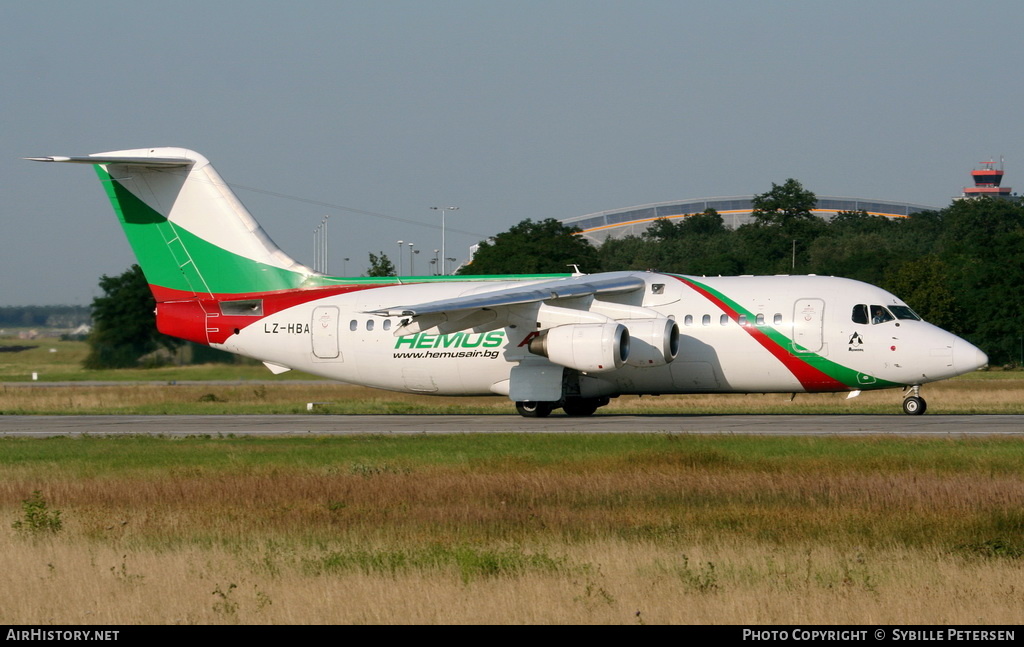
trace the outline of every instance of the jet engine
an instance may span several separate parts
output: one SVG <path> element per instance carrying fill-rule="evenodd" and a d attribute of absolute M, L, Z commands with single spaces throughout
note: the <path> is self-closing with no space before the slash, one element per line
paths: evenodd
<path fill-rule="evenodd" d="M 552 363 L 588 373 L 606 372 L 620 368 L 630 356 L 630 334 L 624 324 L 613 322 L 599 324 L 572 324 L 559 326 L 543 331 L 528 343 L 529 352 L 548 358 Z"/>
<path fill-rule="evenodd" d="M 642 367 L 662 366 L 672 362 L 678 354 L 680 341 L 678 326 L 674 320 L 666 318 L 625 320 L 621 322 L 627 329 L 630 339 L 630 346 L 629 355 L 626 363 L 631 366 Z"/>

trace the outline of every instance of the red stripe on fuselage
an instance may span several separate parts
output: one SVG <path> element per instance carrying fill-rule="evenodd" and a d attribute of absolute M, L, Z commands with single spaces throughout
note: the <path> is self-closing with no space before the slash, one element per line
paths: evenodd
<path fill-rule="evenodd" d="M 799 357 L 795 356 L 773 340 L 763 331 L 748 322 L 740 327 L 786 367 L 808 392 L 817 391 L 840 391 L 848 389 L 848 386 L 807 363 Z M 739 314 L 730 306 L 715 295 L 702 287 L 681 277 L 674 277 L 690 287 L 716 305 L 731 319 L 739 324 Z"/>
<path fill-rule="evenodd" d="M 223 343 L 232 335 L 268 316 L 301 304 L 335 295 L 393 285 L 389 284 L 376 284 L 344 285 L 272 292 L 262 292 L 231 294 L 218 294 L 203 298 L 192 293 L 149 285 L 157 301 L 157 326 L 161 333 L 202 344 Z M 219 303 L 226 301 L 256 300 L 262 300 L 262 315 L 255 316 L 222 314 Z"/>

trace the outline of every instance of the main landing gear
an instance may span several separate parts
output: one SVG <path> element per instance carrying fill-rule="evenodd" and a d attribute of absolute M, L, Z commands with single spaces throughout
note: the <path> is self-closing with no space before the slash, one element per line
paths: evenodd
<path fill-rule="evenodd" d="M 920 385 L 913 385 L 910 390 L 910 395 L 903 400 L 902 407 L 904 413 L 910 415 L 920 415 L 924 414 L 927 408 L 927 404 L 924 398 L 920 397 Z"/>
<path fill-rule="evenodd" d="M 543 418 L 549 416 L 555 407 L 555 403 L 551 402 L 519 401 L 515 405 L 518 413 L 523 417 L 532 418 Z"/>
<path fill-rule="evenodd" d="M 558 402 L 545 402 L 523 401 L 516 402 L 516 410 L 522 417 L 541 418 L 549 416 L 555 408 L 561 407 L 567 416 L 574 417 L 584 417 L 593 415 L 599 407 L 607 405 L 609 401 L 608 397 L 594 398 L 567 397 Z"/>

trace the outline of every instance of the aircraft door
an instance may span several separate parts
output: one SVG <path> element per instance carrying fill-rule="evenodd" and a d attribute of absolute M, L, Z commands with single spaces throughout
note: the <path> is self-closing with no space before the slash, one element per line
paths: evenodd
<path fill-rule="evenodd" d="M 823 322 L 824 300 L 815 298 L 798 299 L 794 305 L 793 320 L 793 352 L 797 353 L 804 352 L 818 352 L 822 350 L 823 344 Z"/>
<path fill-rule="evenodd" d="M 314 308 L 310 327 L 312 343 L 312 350 L 315 358 L 341 360 L 338 334 L 339 308 L 334 306 L 319 306 Z"/>

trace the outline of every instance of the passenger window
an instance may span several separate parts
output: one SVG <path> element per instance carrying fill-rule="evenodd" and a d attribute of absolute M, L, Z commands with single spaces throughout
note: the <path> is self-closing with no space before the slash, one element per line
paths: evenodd
<path fill-rule="evenodd" d="M 350 326 L 349 326 L 351 331 L 355 331 L 358 330 L 358 324 L 357 320 L 351 320 L 350 322 Z"/>
<path fill-rule="evenodd" d="M 367 320 L 366 325 L 366 330 L 369 331 L 373 331 L 374 327 L 374 321 L 372 320 Z"/>
<path fill-rule="evenodd" d="M 865 304 L 858 304 L 853 307 L 852 318 L 853 323 L 862 324 L 869 324 L 867 305 Z"/>
<path fill-rule="evenodd" d="M 711 316 L 707 314 L 705 314 L 702 319 L 702 325 L 707 326 L 711 325 Z"/>
<path fill-rule="evenodd" d="M 778 325 L 782 323 L 782 314 L 780 313 L 776 313 L 773 318 L 773 324 Z"/>
<path fill-rule="evenodd" d="M 747 319 L 746 315 L 740 315 L 738 321 L 740 326 L 746 326 L 747 324 Z"/>
<path fill-rule="evenodd" d="M 728 324 L 729 323 L 729 319 L 728 315 L 724 314 L 723 313 L 720 317 L 720 325 L 724 326 Z"/>
<path fill-rule="evenodd" d="M 390 319 L 385 319 L 383 323 L 383 330 L 388 331 L 391 329 L 391 323 Z"/>
<path fill-rule="evenodd" d="M 686 315 L 684 318 L 684 325 L 687 326 L 692 326 L 693 324 L 693 316 L 691 315 Z"/>
<path fill-rule="evenodd" d="M 756 315 L 756 326 L 760 326 L 764 325 L 765 321 L 765 319 L 764 315 L 760 313 Z"/>

